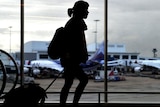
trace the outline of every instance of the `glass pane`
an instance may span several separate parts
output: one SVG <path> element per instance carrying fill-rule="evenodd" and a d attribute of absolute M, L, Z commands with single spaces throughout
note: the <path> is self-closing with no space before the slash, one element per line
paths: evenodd
<path fill-rule="evenodd" d="M 108 84 L 108 92 L 113 92 L 108 95 L 109 102 L 146 102 L 144 103 L 153 102 L 159 102 L 158 98 L 159 96 L 159 68 L 159 55 L 158 51 L 159 35 L 159 30 L 160 25 L 158 20 L 159 14 L 157 14 L 159 11 L 159 5 L 160 1 L 156 0 L 155 1 L 149 0 L 108 0 L 108 37 L 109 45 L 107 46 L 123 44 L 125 46 L 123 50 L 119 48 L 117 49 L 115 48 L 109 49 L 108 53 L 111 57 L 119 54 L 120 56 L 118 60 L 114 60 L 115 64 L 117 61 L 117 65 L 114 65 L 114 68 L 118 70 L 114 71 L 116 75 L 111 75 L 112 80 L 118 80 L 117 82 L 109 81 Z M 109 75 L 111 71 L 110 69 Z M 111 61 L 110 62 L 111 65 Z M 118 71 L 118 75 L 117 72 Z"/>
<path fill-rule="evenodd" d="M 67 13 L 68 8 L 72 8 L 76 0 L 65 1 L 53 0 L 24 0 L 24 60 L 24 83 L 33 82 L 38 83 L 42 88 L 46 89 L 51 82 L 56 78 L 58 74 L 62 69 L 61 65 L 59 60 L 52 60 L 47 56 L 47 52 L 48 46 L 54 34 L 56 29 L 60 27 L 65 25 L 70 18 Z M 87 64 L 82 65 L 85 71 L 89 78 L 89 82 L 84 91 L 86 92 L 82 97 L 81 102 L 94 101 L 98 101 L 97 92 L 103 92 L 104 90 L 104 69 L 100 67 L 104 62 L 104 48 L 103 44 L 104 40 L 104 0 L 86 0 L 89 4 L 89 13 L 88 17 L 85 21 L 88 29 L 85 32 L 88 52 L 90 56 L 95 60 L 93 61 L 89 60 Z M 20 27 L 21 23 L 20 18 L 20 0 L 2 0 L 0 5 L 1 7 L 0 11 L 1 15 L 0 35 L 3 37 L 0 41 L 0 45 L 2 49 L 8 52 L 14 59 L 19 66 L 20 64 L 21 54 L 20 50 L 21 42 Z M 64 78 L 63 80 L 62 74 L 48 90 L 50 92 L 60 92 L 61 89 L 64 83 Z M 49 94 L 47 101 L 59 101 L 59 93 L 56 95 Z M 78 83 L 79 83 L 76 78 L 71 89 L 74 92 Z M 95 76 L 101 76 L 99 82 L 95 81 Z M 68 100 L 68 101 L 72 101 L 73 94 L 72 92 Z M 3 60 L 7 68 L 8 61 L 4 60 Z M 101 98 L 103 102 L 104 95 L 102 94 Z M 101 52 L 99 56 L 96 53 Z M 40 62 L 33 62 L 36 60 L 40 61 Z M 102 43 L 102 48 L 99 47 Z M 98 57 L 98 62 L 95 61 Z M 5 55 L 6 59 L 9 57 Z M 43 59 L 42 64 L 40 60 Z M 8 86 L 4 89 L 6 89 L 10 86 Z M 19 82 L 17 85 L 19 86 Z M 89 92 L 93 92 L 92 94 Z M 6 72 L 9 73 L 9 71 Z"/>

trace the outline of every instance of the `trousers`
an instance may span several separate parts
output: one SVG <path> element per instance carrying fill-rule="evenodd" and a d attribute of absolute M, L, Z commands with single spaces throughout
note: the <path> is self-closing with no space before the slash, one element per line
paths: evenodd
<path fill-rule="evenodd" d="M 72 85 L 75 78 L 77 78 L 79 81 L 79 83 L 77 87 L 76 88 L 73 100 L 73 104 L 78 104 L 78 103 L 83 92 L 88 82 L 88 77 L 85 73 L 80 65 L 75 63 L 68 63 L 64 65 L 64 78 L 65 80 L 64 85 L 61 90 L 60 97 L 60 103 L 61 105 L 65 105 L 69 92 L 70 89 Z"/>

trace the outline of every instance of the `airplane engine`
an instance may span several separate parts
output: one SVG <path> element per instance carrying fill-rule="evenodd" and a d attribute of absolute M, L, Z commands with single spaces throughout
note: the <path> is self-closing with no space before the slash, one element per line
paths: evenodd
<path fill-rule="evenodd" d="M 135 67 L 134 70 L 135 73 L 137 73 L 141 72 L 142 68 L 143 67 Z"/>
<path fill-rule="evenodd" d="M 30 68 L 24 67 L 24 73 L 28 73 L 29 69 Z"/>
<path fill-rule="evenodd" d="M 40 70 L 38 69 L 34 69 L 33 72 L 34 75 L 36 75 L 40 74 Z"/>

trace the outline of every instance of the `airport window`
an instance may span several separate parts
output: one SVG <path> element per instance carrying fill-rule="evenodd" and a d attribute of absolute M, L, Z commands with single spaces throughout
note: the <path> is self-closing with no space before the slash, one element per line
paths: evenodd
<path fill-rule="evenodd" d="M 15 74 L 15 68 L 9 64 L 13 64 L 13 61 L 10 61 L 10 58 L 2 53 L 0 57 L 0 61 L 3 60 L 3 62 L 7 68 L 7 73 L 14 71 L 14 75 L 12 74 L 7 74 L 7 79 L 8 79 L 6 83 L 5 92 L 14 86 L 15 77 L 17 76 L 16 80 L 20 78 L 23 81 L 18 80 L 16 87 L 23 85 L 23 82 L 28 83 L 33 81 L 40 86 L 45 89 L 51 83 L 53 79 L 57 77 L 59 73 L 62 69 L 57 68 L 62 68 L 59 60 L 55 60 L 55 64 L 54 61 L 45 63 L 42 64 L 40 59 L 46 59 L 42 61 L 46 61 L 48 59 L 48 55 L 43 52 L 47 50 L 48 43 L 43 43 L 52 39 L 55 31 L 58 26 L 65 26 L 65 24 L 68 19 L 68 15 L 66 11 L 73 6 L 75 0 L 58 2 L 60 0 L 51 0 L 53 1 L 47 0 L 19 0 L 22 1 L 26 1 L 22 4 L 16 0 L 2 0 L 0 4 L 2 10 L 5 9 L 5 11 L 1 11 L 1 21 L 2 21 L 0 29 L 4 29 L 0 33 L 1 37 L 4 36 L 4 41 L 0 41 L 0 46 L 10 54 L 13 54 L 13 58 L 14 56 L 14 52 L 19 51 L 21 56 L 23 53 L 20 48 L 24 42 L 33 41 L 38 41 L 39 44 L 36 44 L 36 42 L 26 45 L 25 51 L 30 53 L 34 50 L 36 62 L 35 60 L 31 60 L 31 65 L 25 65 L 24 70 L 24 75 L 20 72 L 17 69 Z M 101 70 L 100 66 L 97 71 L 96 67 L 100 63 L 93 62 L 92 66 L 87 66 L 91 68 L 85 70 L 89 78 L 88 84 L 84 91 L 84 93 L 81 98 L 80 103 L 87 102 L 85 103 L 92 102 L 97 103 L 101 102 L 104 103 L 104 64 Z M 93 39 L 94 38 L 92 32 L 97 33 L 97 42 L 98 40 L 97 46 L 101 42 L 103 42 L 104 34 L 104 13 L 105 15 L 104 8 L 104 0 L 99 1 L 87 0 L 90 6 L 89 9 L 89 20 L 85 21 L 87 25 L 88 30 L 89 31 L 85 32 L 88 39 L 91 44 L 95 42 Z M 63 75 L 59 75 L 59 76 L 52 86 L 48 89 L 47 94 L 48 98 L 45 100 L 55 103 L 59 103 L 59 93 L 64 83 Z M 70 91 L 71 91 L 67 100 L 68 102 L 72 102 L 73 98 L 73 93 L 76 87 L 79 82 L 76 78 Z M 2 73 L 2 66 L 0 62 L 0 82 L 2 86 L 2 78 L 5 77 Z M 100 76 L 101 80 L 95 81 L 95 76 Z M 91 16 L 96 14 L 94 13 L 98 13 L 98 18 Z M 23 42 L 21 42 L 24 39 L 22 39 L 24 33 L 26 35 Z M 23 6 L 25 12 L 20 10 Z M 25 26 L 24 31 L 20 28 L 23 28 L 23 24 Z M 96 95 L 101 94 L 100 98 Z M 25 17 L 24 20 L 21 16 Z M 20 60 L 16 61 L 20 63 Z M 48 14 L 48 9 L 50 11 Z M 20 34 L 21 30 L 23 32 Z M 21 38 L 20 40 L 16 38 Z M 96 27 L 95 22 L 97 25 Z M 39 52 L 43 53 L 36 53 Z M 22 59 L 24 58 L 19 58 Z"/>
<path fill-rule="evenodd" d="M 154 103 L 159 104 L 159 87 L 159 75 L 153 74 L 158 72 L 148 72 L 144 71 L 142 72 L 138 72 L 142 69 L 135 69 L 129 68 L 128 63 L 126 60 L 130 57 L 127 55 L 123 55 L 121 59 L 125 59 L 125 63 L 120 60 L 113 62 L 114 66 L 107 67 L 107 70 L 108 71 L 103 70 L 104 64 L 102 69 L 92 70 L 85 72 L 89 75 L 89 81 L 84 93 L 81 98 L 80 102 L 93 103 L 103 103 L 105 102 L 114 104 L 118 103 L 118 104 L 130 102 L 129 107 L 134 103 L 147 103 L 152 102 L 148 105 L 150 105 Z M 2 0 L 0 5 L 3 10 L 5 7 L 5 12 L 1 10 L 1 18 L 2 22 L 0 35 L 3 36 L 4 43 L 0 42 L 0 46 L 6 50 L 11 54 L 16 51 L 19 51 L 20 42 L 17 42 L 16 38 L 19 34 L 20 24 L 20 11 L 19 7 L 24 5 L 24 10 L 29 13 L 24 13 L 25 29 L 25 41 L 29 40 L 46 41 L 44 40 L 50 41 L 57 26 L 64 26 L 64 24 L 68 18 L 67 13 L 64 15 L 60 13 L 65 13 L 68 8 L 72 8 L 74 0 L 69 1 L 65 6 L 65 2 L 57 2 L 60 0 L 54 0 L 51 3 L 50 0 L 26 0 L 25 4 L 19 5 L 19 2 L 12 0 Z M 124 45 L 117 45 L 118 49 L 116 48 L 116 44 L 121 42 L 126 43 L 124 46 L 128 47 L 131 46 L 137 46 L 135 47 L 128 48 L 133 51 L 142 50 L 137 48 L 143 47 L 144 41 L 147 41 L 147 38 L 151 39 L 151 34 L 158 35 L 157 31 L 159 32 L 158 14 L 154 14 L 159 12 L 158 1 L 148 0 L 147 1 L 143 0 L 107 0 L 107 9 L 108 13 L 107 26 L 108 29 L 107 36 L 109 36 L 109 41 L 114 43 L 116 43 L 112 45 L 108 45 L 108 49 L 109 48 L 115 49 L 115 51 L 119 51 Z M 104 24 L 104 0 L 86 0 L 90 2 L 89 20 L 88 18 L 86 21 L 88 29 L 86 33 L 88 39 L 88 43 L 94 43 L 94 39 L 92 32 L 97 33 L 97 42 L 102 41 L 104 34 L 103 28 Z M 24 73 L 24 81 L 26 82 L 33 81 L 38 84 L 45 89 L 53 80 L 58 74 L 57 70 L 53 69 L 49 69 L 45 67 L 42 68 L 39 62 L 35 64 L 35 69 L 32 71 L 36 74 L 28 73 Z M 4 89 L 4 93 L 14 87 L 15 75 L 18 77 L 20 75 L 16 67 L 11 67 L 14 61 L 6 55 L 2 52 L 0 57 L 6 68 L 8 74 L 7 75 L 6 87 Z M 54 103 L 59 103 L 59 93 L 64 83 L 63 75 L 60 76 L 49 89 L 47 94 L 48 98 L 45 100 Z M 76 79 L 73 84 L 71 91 L 67 100 L 70 102 L 73 100 L 73 93 L 79 81 Z M 39 56 L 35 56 L 41 59 L 48 59 L 48 54 L 40 54 Z M 150 45 L 146 45 L 149 47 L 141 49 L 151 53 Z M 119 60 L 121 56 L 117 55 L 109 56 Z M 107 98 L 105 99 L 104 91 L 107 86 Z M 3 64 L 0 63 L 0 75 L 4 69 L 2 69 Z M 107 71 L 107 77 L 106 83 L 104 83 L 104 76 Z M 19 86 L 22 81 L 18 80 L 19 78 L 15 80 L 18 81 L 16 86 Z M 32 46 L 42 50 L 41 45 Z M 137 56 L 132 55 L 130 59 L 137 59 Z M 96 14 L 98 17 L 98 19 L 93 19 L 96 17 L 90 17 Z M 93 31 L 96 27 L 94 21 L 96 21 L 97 27 L 97 31 Z M 158 43 L 155 38 L 153 43 Z M 153 29 L 153 25 L 156 26 L 157 29 Z M 59 59 L 54 62 L 59 63 Z M 14 71 L 14 75 L 9 73 Z M 0 79 L 1 86 L 3 81 Z M 48 10 L 52 11 L 48 14 Z M 28 51 L 33 49 L 28 48 Z M 151 70 L 156 71 L 156 68 Z M 1 75 L 1 78 L 6 76 Z M 144 36 L 149 35 L 148 38 Z M 119 65 L 115 67 L 116 63 Z M 2 26 L 4 25 L 10 25 L 8 26 Z M 13 66 L 16 66 L 15 62 Z M 45 47 L 48 45 L 47 43 Z"/>
<path fill-rule="evenodd" d="M 155 11 L 152 11 L 154 6 L 154 8 L 158 8 L 157 1 L 152 2 L 152 0 L 147 0 L 148 2 L 147 4 L 146 0 L 142 1 L 138 0 L 131 1 L 123 0 L 114 0 L 114 2 L 111 0 L 107 0 L 108 2 L 108 17 L 107 19 L 108 31 L 111 31 L 111 32 L 108 33 L 109 41 L 112 42 L 116 42 L 115 41 L 119 43 L 121 42 L 125 43 L 126 48 L 127 52 L 132 53 L 136 52 L 141 53 L 138 55 L 134 54 L 128 55 L 130 56 L 124 55 L 123 54 L 122 59 L 124 59 L 124 62 L 120 60 L 120 64 L 123 66 L 118 66 L 118 71 L 122 72 L 123 75 L 119 76 L 119 80 L 123 81 L 116 82 L 107 82 L 108 88 L 108 102 L 112 102 L 129 103 L 134 106 L 134 103 L 139 104 L 149 104 L 150 106 L 155 105 L 159 106 L 160 102 L 158 98 L 160 97 L 159 84 L 159 71 L 157 71 L 160 66 L 154 62 L 158 62 L 155 60 L 148 60 L 150 59 L 154 59 L 154 55 L 159 53 L 155 51 L 156 53 L 151 49 L 157 48 L 158 44 L 154 42 L 159 40 L 155 40 L 156 36 L 152 35 L 152 39 L 150 29 L 152 29 L 154 25 L 155 26 L 159 26 L 159 24 L 157 23 L 150 23 L 150 27 L 145 28 L 145 32 L 143 34 L 142 31 L 144 30 L 144 26 L 146 26 L 146 20 L 150 21 L 155 20 L 153 21 L 158 22 L 157 15 L 155 12 L 160 12 L 160 9 L 156 9 Z M 148 39 L 150 41 L 155 41 L 151 44 L 153 45 L 147 45 L 149 44 L 144 42 Z M 144 18 L 144 13 L 147 17 L 147 14 L 151 14 L 151 17 Z M 158 35 L 159 34 L 158 30 L 156 30 L 153 34 Z M 121 78 L 125 77 L 125 81 Z M 119 4 L 120 3 L 122 3 L 123 1 L 123 5 Z M 116 78 L 112 78 L 110 79 L 115 79 L 116 81 Z M 130 60 L 125 60 L 129 58 Z M 124 25 L 123 23 L 125 23 L 125 27 Z M 113 31 L 115 31 L 113 35 Z M 150 6 L 148 5 L 151 4 Z"/>
<path fill-rule="evenodd" d="M 112 44 L 108 45 L 108 47 L 115 47 L 115 45 L 110 45 Z"/>
<path fill-rule="evenodd" d="M 125 46 L 123 45 L 117 45 L 118 48 L 123 48 Z"/>
<path fill-rule="evenodd" d="M 4 92 L 8 92 L 12 87 L 15 87 L 15 77 L 17 76 L 16 80 L 17 82 L 16 87 L 22 85 L 18 83 L 33 81 L 38 84 L 45 89 L 57 76 L 60 76 L 48 90 L 46 102 L 59 103 L 59 93 L 64 83 L 63 75 L 57 75 L 60 73 L 55 69 L 49 69 L 45 67 L 42 68 L 40 63 L 35 63 L 33 72 L 26 72 L 23 76 L 19 74 L 19 70 L 14 69 L 18 69 L 12 58 L 8 57 L 15 51 L 19 51 L 20 42 L 17 42 L 16 38 L 19 34 L 20 24 L 20 11 L 19 6 L 23 6 L 28 13 L 24 14 L 25 25 L 25 29 L 26 41 L 31 39 L 39 41 L 47 40 L 51 40 L 53 33 L 55 29 L 59 24 L 66 23 L 67 17 L 60 13 L 65 13 L 68 8 L 74 4 L 74 0 L 72 0 L 65 5 L 64 6 L 65 2 L 57 2 L 58 0 L 51 2 L 48 0 L 26 0 L 25 4 L 19 5 L 19 2 L 12 0 L 2 0 L 0 5 L 1 9 L 5 8 L 5 13 L 1 12 L 1 19 L 5 24 L 1 23 L 1 30 L 0 35 L 4 37 L 4 43 L 0 42 L 0 46 L 9 53 L 11 54 L 5 56 L 3 52 L 0 55 L 0 74 L 7 73 L 6 87 L 0 89 L 4 89 Z M 125 107 L 136 106 L 139 104 L 141 105 L 145 104 L 150 106 L 154 105 L 158 106 L 160 102 L 159 99 L 160 98 L 159 73 L 155 67 L 147 66 L 145 67 L 150 67 L 145 69 L 139 65 L 137 66 L 138 61 L 129 62 L 125 59 L 130 59 L 130 56 L 125 54 L 121 56 L 115 54 L 113 57 L 119 60 L 122 56 L 122 60 L 112 61 L 113 66 L 106 67 L 107 71 L 106 72 L 103 68 L 105 65 L 102 64 L 102 69 L 86 70 L 89 78 L 89 81 L 81 98 L 80 103 L 89 102 L 94 103 L 98 103 L 117 104 L 117 106 L 121 106 L 123 103 Z M 144 55 L 153 56 L 152 50 L 153 46 L 159 46 L 158 45 L 158 39 L 152 36 L 158 35 L 159 21 L 158 17 L 160 17 L 156 13 L 160 12 L 159 7 L 159 1 L 147 0 L 147 2 L 144 0 L 107 0 L 107 12 L 108 10 L 107 29 L 108 27 L 107 37 L 109 37 L 109 42 L 116 43 L 112 45 L 108 45 L 108 48 L 118 49 L 114 51 L 118 51 L 122 48 L 115 48 L 117 43 L 127 43 L 123 46 L 127 46 L 127 50 L 134 52 L 140 51 Z M 88 38 L 93 36 L 92 32 L 97 33 L 97 40 L 98 42 L 102 40 L 104 35 L 103 27 L 104 25 L 104 0 L 99 0 L 95 2 L 95 0 L 86 0 L 90 2 L 90 8 L 89 15 L 90 19 L 86 20 L 88 29 L 86 33 L 87 33 Z M 67 100 L 69 103 L 73 101 L 73 94 L 77 85 L 79 81 L 75 78 L 71 91 Z M 48 59 L 48 55 L 44 54 L 40 54 L 37 59 Z M 152 45 L 147 44 L 146 47 L 142 45 L 144 45 L 148 38 L 152 41 Z M 90 18 L 96 13 L 99 19 L 92 19 L 96 17 Z M 131 55 L 131 59 L 137 59 L 137 55 Z M 2 67 L 1 60 L 5 65 L 7 72 Z M 96 28 L 94 21 L 96 21 L 97 27 L 97 31 L 93 31 L 94 27 Z M 24 81 L 18 80 L 19 76 L 24 77 Z M 94 43 L 95 41 L 89 38 L 89 43 Z M 37 45 L 39 46 L 34 46 L 42 50 L 41 45 Z M 132 65 L 136 66 L 135 68 L 130 67 L 129 64 Z M 54 10 L 56 11 L 51 11 L 48 15 L 48 10 Z M 3 87 L 2 78 L 0 82 Z M 59 64 L 59 60 L 54 61 Z M 104 81 L 104 76 L 108 80 Z M 120 44 L 116 47 L 122 47 Z M 11 64 L 14 64 L 15 67 L 12 67 Z M 1 75 L 1 78 L 6 76 Z M 7 27 L 2 25 L 9 25 Z M 154 30 L 153 25 L 156 26 Z M 55 16 L 53 21 L 53 15 Z M 8 74 L 14 72 L 14 74 Z M 10 34 L 10 39 L 8 38 Z M 29 48 L 28 51 L 32 49 Z M 112 55 L 107 55 L 111 57 Z M 9 16 L 13 16 L 12 18 Z M 95 20 L 99 20 L 98 22 Z M 157 43 L 156 45 L 153 43 Z M 18 49 L 14 49 L 18 47 Z"/>
<path fill-rule="evenodd" d="M 26 33 L 34 39 L 34 40 L 37 39 L 41 41 L 46 40 L 50 41 L 52 38 L 57 27 L 58 26 L 64 26 L 68 17 L 66 17 L 68 8 L 72 8 L 72 6 L 75 1 L 71 1 L 67 2 L 67 5 L 63 5 L 66 2 L 56 2 L 59 0 L 56 0 L 52 2 L 41 0 L 31 2 L 33 0 L 28 0 L 30 1 L 25 2 L 25 11 L 28 11 L 28 14 L 25 14 L 25 21 L 28 26 L 30 25 L 30 27 L 28 27 L 24 28 L 28 31 L 31 26 L 33 28 L 31 32 L 24 32 Z M 100 98 L 100 102 L 104 103 L 104 71 L 102 66 L 102 69 L 98 68 L 98 70 L 93 67 L 97 67 L 96 62 L 93 62 L 93 66 L 87 66 L 89 65 L 86 66 L 91 68 L 85 70 L 85 73 L 87 73 L 89 80 L 88 84 L 85 89 L 81 99 L 80 98 L 80 103 L 82 102 L 86 102 L 86 103 L 90 102 L 99 103 L 99 98 L 96 94 L 101 94 Z M 93 19 L 91 17 L 91 25 L 92 26 L 88 25 L 87 26 L 89 30 L 90 27 L 95 27 L 96 29 L 95 23 L 97 23 L 97 27 L 97 31 L 93 31 L 94 33 L 98 32 L 97 40 L 101 42 L 102 40 L 103 42 L 104 32 L 104 3 L 105 0 L 97 1 L 97 4 L 93 5 L 91 4 L 95 4 L 93 0 L 89 1 L 91 11 L 90 12 L 91 15 L 94 15 L 95 12 L 96 11 L 100 9 L 100 11 L 98 15 L 98 19 L 97 18 Z M 35 82 L 40 84 L 43 88 L 45 88 L 51 83 L 54 78 L 56 78 L 59 73 L 57 69 L 53 69 L 54 67 L 53 65 L 52 70 L 44 67 L 42 68 L 41 64 L 42 63 L 39 62 L 35 63 L 35 68 L 39 67 L 41 71 L 36 71 L 41 73 L 37 75 L 35 73 Z M 49 94 L 48 95 L 47 101 L 59 102 L 59 93 L 64 83 L 63 75 L 60 75 L 60 76 L 48 90 Z M 79 82 L 76 78 L 75 80 L 72 87 L 70 91 L 71 91 L 67 100 L 67 102 L 72 102 L 73 98 L 73 93 L 71 92 L 74 92 L 75 88 Z M 40 54 L 38 59 L 48 59 L 48 55 L 44 54 Z M 45 13 L 49 10 L 56 10 L 47 14 Z M 38 49 L 42 50 L 41 45 L 37 45 Z M 30 10 L 34 10 L 32 9 L 36 10 L 36 14 L 34 14 L 34 11 L 30 12 Z M 101 79 L 99 80 L 95 81 L 95 77 L 97 77 Z M 53 19 L 52 15 L 56 16 L 53 23 Z M 58 60 L 54 61 L 59 64 L 61 62 Z M 98 8 L 93 11 L 92 12 L 92 8 Z M 90 42 L 94 44 L 94 41 L 90 41 L 90 39 L 88 39 Z M 92 32 L 91 29 L 85 33 L 91 32 Z M 38 34 L 35 38 L 33 38 L 33 35 L 35 35 Z M 31 20 L 35 22 L 36 23 L 31 23 L 30 19 Z M 59 16 L 56 18 L 57 14 Z M 95 20 L 100 20 L 97 22 Z M 87 38 L 91 35 L 89 33 L 89 35 Z M 36 7 L 35 5 L 34 3 L 36 3 Z M 64 13 L 64 15 L 62 14 L 60 13 Z M 39 27 L 41 27 L 40 29 L 39 31 Z M 70 6 L 68 6 L 69 3 Z M 87 21 L 86 19 L 86 25 Z M 44 45 L 47 46 L 47 44 Z M 34 30 L 35 32 L 32 31 Z"/>
<path fill-rule="evenodd" d="M 48 55 L 46 54 L 40 54 L 39 57 L 41 59 L 48 59 Z"/>
<path fill-rule="evenodd" d="M 110 56 L 112 55 L 107 55 L 108 58 L 112 57 Z"/>
<path fill-rule="evenodd" d="M 135 55 L 131 55 L 131 59 L 137 59 L 137 56 Z"/>
<path fill-rule="evenodd" d="M 130 57 L 128 55 L 124 55 L 123 54 L 122 59 L 128 59 Z"/>
<path fill-rule="evenodd" d="M 147 60 L 144 58 L 138 58 L 141 60 Z"/>
<path fill-rule="evenodd" d="M 113 57 L 116 59 L 120 59 L 120 55 L 114 55 Z"/>

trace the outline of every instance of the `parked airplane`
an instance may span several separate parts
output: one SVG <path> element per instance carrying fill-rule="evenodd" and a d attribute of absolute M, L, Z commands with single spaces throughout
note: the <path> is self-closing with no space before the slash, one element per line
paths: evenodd
<path fill-rule="evenodd" d="M 24 73 L 27 73 L 32 76 L 43 75 L 47 75 L 47 74 L 49 75 L 56 76 L 61 72 L 63 71 L 63 67 L 61 65 L 59 60 L 51 60 L 47 59 L 45 60 L 34 60 L 30 61 L 30 63 L 29 64 L 25 64 L 24 67 Z M 81 65 L 86 74 L 90 75 L 94 75 L 94 71 L 96 71 L 98 67 L 102 66 L 101 65 L 100 63 L 95 61 L 89 60 L 85 63 L 87 64 L 83 64 L 83 62 Z"/>
<path fill-rule="evenodd" d="M 47 60 L 33 60 L 29 62 L 30 63 L 24 65 L 24 66 L 26 70 L 24 70 L 24 73 L 28 73 L 28 75 L 33 76 L 39 76 L 37 75 L 42 76 L 56 76 L 61 72 L 63 71 L 63 67 L 61 67 L 61 65 L 52 60 L 45 59 Z"/>
<path fill-rule="evenodd" d="M 119 67 L 123 67 L 128 66 L 133 69 L 132 70 L 132 71 L 138 73 L 136 72 L 150 71 L 154 74 L 155 74 L 159 73 L 157 72 L 160 71 L 160 60 L 133 60 L 129 61 L 123 60 L 115 60 L 111 61 L 108 61 L 108 66 L 111 66 L 116 67 L 114 66 Z"/>
<path fill-rule="evenodd" d="M 158 71 L 160 71 L 160 60 L 156 59 L 158 60 L 137 60 L 136 63 L 140 65 L 139 67 L 135 67 L 135 71 L 140 71 L 138 72 L 145 71 L 150 71 L 154 74 L 158 74 Z"/>
<path fill-rule="evenodd" d="M 45 71 L 49 72 L 52 71 L 52 74 L 56 74 L 56 75 L 63 70 L 63 67 L 61 65 L 59 60 L 51 60 L 48 59 L 44 60 L 33 60 L 29 62 L 31 63 L 27 64 L 24 65 L 25 69 L 24 67 L 24 72 L 27 73 L 29 72 L 29 74 L 38 75 L 44 72 L 44 71 L 47 72 Z M 92 76 L 94 75 L 96 70 L 103 65 L 100 62 L 101 60 L 99 56 L 103 55 L 101 54 L 96 54 L 98 53 L 94 54 L 91 58 L 89 58 L 85 64 L 83 62 L 81 65 L 83 69 L 87 75 Z M 104 59 L 104 54 L 103 56 L 103 61 Z"/>

